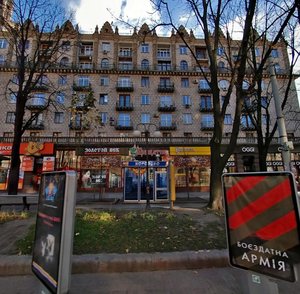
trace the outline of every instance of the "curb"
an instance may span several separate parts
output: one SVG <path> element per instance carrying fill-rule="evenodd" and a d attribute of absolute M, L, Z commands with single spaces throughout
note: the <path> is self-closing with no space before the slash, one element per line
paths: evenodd
<path fill-rule="evenodd" d="M 77 255 L 73 255 L 72 268 L 72 273 L 77 274 L 96 273 L 103 272 L 107 273 L 120 272 L 138 272 L 147 271 L 170 270 L 175 270 L 196 269 L 216 267 L 228 267 L 228 255 L 227 250 L 201 250 L 199 251 L 169 252 L 167 253 L 140 253 L 118 254 Z M 31 266 L 31 256 L 20 256 L 10 255 L 12 256 L 0 255 L 0 276 L 32 275 Z"/>

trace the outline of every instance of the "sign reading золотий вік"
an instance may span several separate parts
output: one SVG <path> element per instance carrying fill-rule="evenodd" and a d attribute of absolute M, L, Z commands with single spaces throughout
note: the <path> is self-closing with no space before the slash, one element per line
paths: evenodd
<path fill-rule="evenodd" d="M 259 173 L 234 173 L 224 174 L 222 178 L 223 184 L 227 229 L 227 235 L 229 251 L 230 265 L 240 268 L 249 270 L 277 278 L 293 282 L 296 280 L 296 272 L 295 265 L 300 262 L 300 223 L 296 189 L 293 174 L 289 172 L 263 172 Z"/>

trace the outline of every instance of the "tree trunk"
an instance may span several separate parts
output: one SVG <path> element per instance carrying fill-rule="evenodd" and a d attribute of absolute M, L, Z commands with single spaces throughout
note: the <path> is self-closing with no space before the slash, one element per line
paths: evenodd
<path fill-rule="evenodd" d="M 15 136 L 12 148 L 11 161 L 8 182 L 8 186 L 7 190 L 9 195 L 17 194 L 18 192 L 19 173 L 20 167 L 20 159 L 19 152 L 21 140 L 21 136 Z"/>

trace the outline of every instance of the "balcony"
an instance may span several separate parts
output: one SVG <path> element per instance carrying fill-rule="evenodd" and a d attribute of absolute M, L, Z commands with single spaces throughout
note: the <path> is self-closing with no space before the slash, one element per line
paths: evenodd
<path fill-rule="evenodd" d="M 135 129 L 133 127 L 133 125 L 129 124 L 121 124 L 117 123 L 119 124 L 115 125 L 115 129 L 118 130 L 131 130 Z"/>
<path fill-rule="evenodd" d="M 204 87 L 198 86 L 198 93 L 212 93 L 212 89 L 209 87 Z"/>
<path fill-rule="evenodd" d="M 240 128 L 241 128 L 242 131 L 255 131 L 255 126 L 250 124 L 249 125 L 241 124 Z"/>
<path fill-rule="evenodd" d="M 175 123 L 168 123 L 170 124 L 165 123 L 164 124 L 160 124 L 159 126 L 159 130 L 166 131 L 172 131 L 177 129 L 177 124 Z"/>
<path fill-rule="evenodd" d="M 201 122 L 201 130 L 207 131 L 208 130 L 213 130 L 214 126 L 214 123 L 212 122 Z"/>
<path fill-rule="evenodd" d="M 133 103 L 128 103 L 124 104 L 124 103 L 117 102 L 116 105 L 116 110 L 119 111 L 133 111 L 134 109 Z"/>
<path fill-rule="evenodd" d="M 90 123 L 86 122 L 85 123 L 77 122 L 72 122 L 69 124 L 69 128 L 72 130 L 89 130 L 90 128 Z"/>
<path fill-rule="evenodd" d="M 166 104 L 160 103 L 158 107 L 158 111 L 165 112 L 174 112 L 176 110 L 176 106 L 172 104 L 168 104 L 170 105 Z"/>
<path fill-rule="evenodd" d="M 213 106 L 212 105 L 202 106 L 200 105 L 199 111 L 202 112 L 212 112 L 213 110 Z"/>
<path fill-rule="evenodd" d="M 38 122 L 36 123 L 31 123 L 31 124 L 27 126 L 27 130 L 44 130 L 45 128 L 44 123 L 42 122 Z"/>
<path fill-rule="evenodd" d="M 35 85 L 33 85 L 33 90 L 36 91 L 48 91 L 49 89 L 49 85 L 46 83 L 38 83 Z"/>
<path fill-rule="evenodd" d="M 45 102 L 41 103 L 43 102 L 37 102 L 29 100 L 28 102 L 31 102 L 27 104 L 26 107 L 29 110 L 40 110 L 46 108 L 46 106 L 47 106 Z"/>
<path fill-rule="evenodd" d="M 133 84 L 132 82 L 122 83 L 124 82 L 118 82 L 116 86 L 116 90 L 122 92 L 132 92 L 134 91 Z"/>
<path fill-rule="evenodd" d="M 172 83 L 168 84 L 159 84 L 158 87 L 158 92 L 161 93 L 173 93 L 175 90 L 174 84 Z"/>
<path fill-rule="evenodd" d="M 90 83 L 88 84 L 79 85 L 74 83 L 73 86 L 73 90 L 75 91 L 84 92 L 88 92 L 92 91 L 92 88 Z"/>

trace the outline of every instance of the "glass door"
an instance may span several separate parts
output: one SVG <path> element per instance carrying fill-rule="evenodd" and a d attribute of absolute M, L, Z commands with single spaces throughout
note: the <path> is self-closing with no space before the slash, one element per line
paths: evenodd
<path fill-rule="evenodd" d="M 138 186 L 139 180 L 139 169 L 131 168 L 125 168 L 125 172 L 124 191 L 124 200 L 130 200 L 135 201 L 139 200 L 139 184 Z"/>
<path fill-rule="evenodd" d="M 155 174 L 155 200 L 168 200 L 169 196 L 168 189 L 168 175 L 166 170 L 162 171 L 156 171 Z"/>
<path fill-rule="evenodd" d="M 141 168 L 140 171 L 141 171 L 140 176 L 141 190 L 141 194 L 140 192 L 141 197 L 140 200 L 147 200 L 146 188 L 147 178 L 147 173 L 145 168 Z M 149 182 L 150 190 L 149 197 L 150 195 L 150 200 L 151 202 L 154 198 L 154 181 L 153 177 L 154 169 L 149 167 Z"/>

